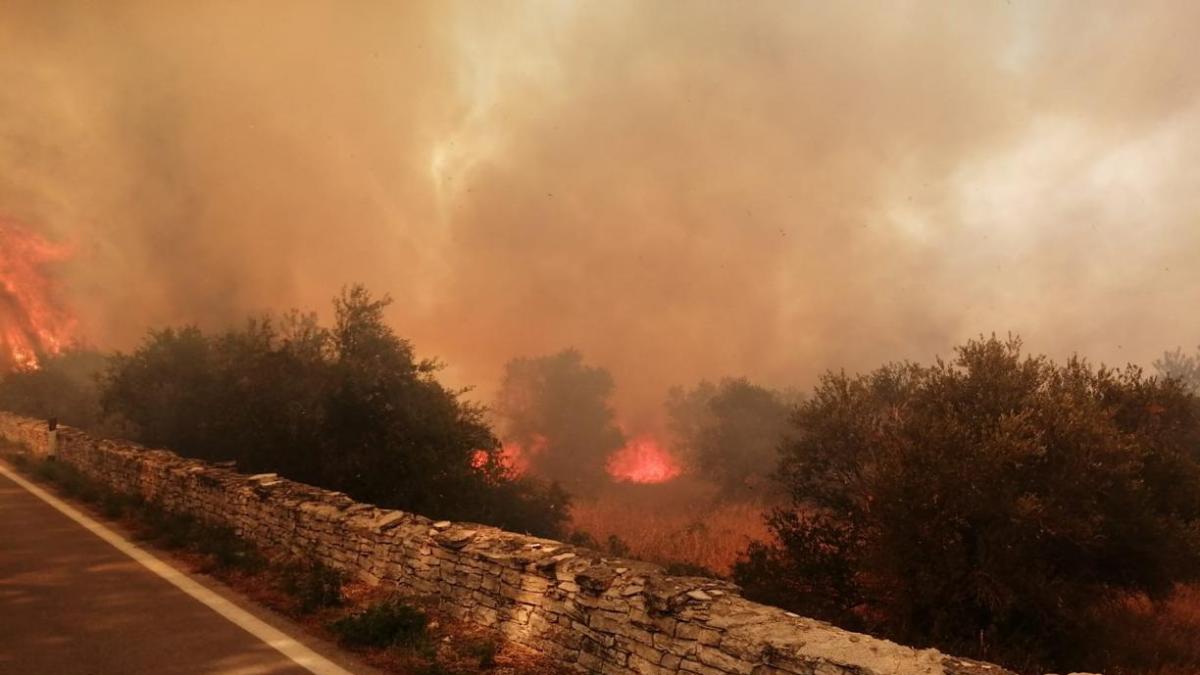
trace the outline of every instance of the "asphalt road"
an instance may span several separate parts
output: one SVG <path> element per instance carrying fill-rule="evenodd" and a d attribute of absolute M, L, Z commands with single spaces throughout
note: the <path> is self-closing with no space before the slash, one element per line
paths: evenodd
<path fill-rule="evenodd" d="M 343 657 L 317 654 L 311 641 L 292 632 L 272 633 L 285 623 L 234 599 L 229 592 L 190 576 L 178 581 L 186 588 L 198 582 L 204 589 L 190 593 L 151 570 L 156 560 L 144 565 L 0 472 L 0 675 L 66 675 L 235 673 L 241 675 L 367 672 Z M 259 626 L 258 636 L 234 622 L 238 617 L 243 625 Z M 180 572 L 171 566 L 167 576 Z M 264 641 L 283 646 L 283 652 Z"/>

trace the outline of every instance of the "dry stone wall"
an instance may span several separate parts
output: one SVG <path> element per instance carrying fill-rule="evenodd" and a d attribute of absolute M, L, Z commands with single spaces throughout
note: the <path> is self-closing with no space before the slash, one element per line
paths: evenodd
<path fill-rule="evenodd" d="M 312 556 L 328 565 L 411 596 L 435 599 L 443 608 L 463 619 L 497 629 L 510 639 L 553 656 L 568 672 L 709 675 L 1012 675 L 997 666 L 946 656 L 935 650 L 917 650 L 852 632 L 743 599 L 731 583 L 702 578 L 667 576 L 660 567 L 638 561 L 609 558 L 591 550 L 469 523 L 435 522 L 419 515 L 357 503 L 345 495 L 282 479 L 274 474 L 248 475 L 122 441 L 99 439 L 65 426 L 57 431 L 55 457 L 117 490 L 141 495 L 167 508 L 231 527 L 267 551 Z M 0 435 L 43 457 L 52 451 L 46 423 L 0 412 Z"/>

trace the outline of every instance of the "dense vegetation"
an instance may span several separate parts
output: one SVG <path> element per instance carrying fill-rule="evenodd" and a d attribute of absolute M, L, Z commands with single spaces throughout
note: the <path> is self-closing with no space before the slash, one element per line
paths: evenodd
<path fill-rule="evenodd" d="M 966 343 L 952 362 L 891 365 L 861 377 L 829 373 L 794 414 L 794 436 L 783 446 L 780 477 L 791 496 L 791 506 L 774 510 L 769 521 L 779 543 L 754 545 L 735 573 L 753 597 L 915 644 L 929 644 L 1029 668 L 1092 665 L 1101 651 L 1089 632 L 1094 618 L 1109 604 L 1139 592 L 1158 599 L 1200 574 L 1200 424 L 1194 395 L 1177 379 L 1146 377 L 1139 369 L 1098 369 L 1076 358 L 1060 366 L 1043 357 L 1022 356 L 1019 341 L 992 339 Z"/>
<path fill-rule="evenodd" d="M 375 300 L 361 287 L 353 287 L 335 301 L 335 325 L 326 329 L 312 315 L 294 314 L 251 321 L 242 329 L 211 336 L 194 327 L 154 331 L 134 353 L 112 356 L 97 380 L 99 414 L 106 424 L 147 445 L 168 447 L 189 456 L 210 460 L 234 460 L 243 472 L 274 471 L 293 479 L 347 493 L 359 500 L 439 517 L 479 521 L 543 535 L 558 535 L 567 516 L 568 496 L 560 489 L 537 479 L 510 477 L 499 461 L 497 441 L 483 418 L 483 410 L 437 382 L 437 362 L 416 359 L 411 345 L 392 331 L 382 319 L 388 299 Z M 42 371 L 10 375 L 0 387 L 10 410 L 42 415 L 58 413 L 67 422 L 88 422 L 95 404 L 86 402 L 88 389 L 60 383 L 58 359 L 49 359 Z M 44 389 L 78 392 L 79 406 L 49 405 Z"/>
<path fill-rule="evenodd" d="M 103 421 L 99 401 L 98 378 L 108 364 L 108 358 L 99 352 L 83 349 L 75 349 L 56 356 L 42 355 L 40 368 L 16 370 L 0 375 L 0 409 L 35 417 L 56 418 L 67 424 L 81 428 L 97 429 Z"/>
<path fill-rule="evenodd" d="M 892 364 L 863 375 L 828 373 L 805 399 L 734 378 L 671 391 L 667 407 L 669 425 L 693 475 L 712 482 L 725 502 L 750 507 L 768 489 L 777 498 L 768 518 L 771 538 L 751 545 L 732 573 L 750 597 L 860 630 L 999 662 L 1027 672 L 1087 668 L 1117 672 L 1191 672 L 1198 663 L 1188 623 L 1160 617 L 1184 615 L 1200 571 L 1200 357 L 1175 350 L 1155 363 L 1160 375 L 1024 355 L 1018 339 L 968 341 L 949 362 Z M 0 407 L 125 435 L 210 460 L 236 460 L 245 471 L 272 471 L 378 503 L 449 518 L 474 520 L 561 537 L 569 504 L 558 486 L 508 472 L 482 410 L 436 381 L 437 362 L 416 359 L 411 346 L 383 323 L 384 301 L 354 287 L 336 301 L 336 321 L 326 329 L 311 316 L 294 313 L 212 336 L 194 328 L 155 330 L 134 353 L 109 357 L 83 352 L 45 360 L 42 370 L 11 373 L 0 382 Z M 605 459 L 625 441 L 609 402 L 614 387 L 610 374 L 569 349 L 550 356 L 514 359 L 507 366 L 496 412 L 506 437 L 523 444 L 534 475 L 562 479 L 584 495 L 604 482 Z M 615 555 L 627 551 L 623 532 L 591 524 Z"/>

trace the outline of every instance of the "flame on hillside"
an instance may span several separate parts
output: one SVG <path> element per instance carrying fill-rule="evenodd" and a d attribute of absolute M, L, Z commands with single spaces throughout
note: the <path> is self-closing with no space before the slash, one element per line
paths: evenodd
<path fill-rule="evenodd" d="M 634 438 L 612 454 L 606 463 L 606 472 L 614 481 L 650 484 L 667 482 L 681 475 L 682 468 L 678 461 L 650 435 L 643 435 Z M 495 458 L 509 476 L 518 477 L 530 472 L 534 459 L 548 449 L 548 440 L 543 436 L 536 434 L 529 443 L 505 440 Z M 482 468 L 489 460 L 489 454 L 481 450 L 475 453 L 471 463 L 477 468 Z"/>
<path fill-rule="evenodd" d="M 625 446 L 612 455 L 607 464 L 607 471 L 615 480 L 637 483 L 662 483 L 678 477 L 683 471 L 677 460 L 651 436 L 643 435 L 630 440 Z"/>
<path fill-rule="evenodd" d="M 520 477 L 529 471 L 533 457 L 545 450 L 547 446 L 547 439 L 540 435 L 535 435 L 531 442 L 524 444 L 514 441 L 507 441 L 503 443 L 497 456 L 497 460 L 507 474 L 513 477 Z M 488 460 L 488 454 L 483 451 L 477 451 L 473 459 L 473 465 L 477 468 L 484 466 Z"/>
<path fill-rule="evenodd" d="M 11 222 L 0 219 L 0 372 L 16 369 L 36 369 L 41 355 L 57 354 L 70 344 L 76 325 L 75 319 L 56 302 L 54 282 L 48 271 L 50 265 L 69 258 L 69 249 Z"/>

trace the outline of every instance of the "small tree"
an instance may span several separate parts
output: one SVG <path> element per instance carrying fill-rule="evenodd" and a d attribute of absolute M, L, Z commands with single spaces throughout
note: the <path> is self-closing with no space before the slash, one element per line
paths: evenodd
<path fill-rule="evenodd" d="M 782 393 L 751 383 L 747 378 L 727 379 L 716 385 L 704 380 L 689 392 L 675 387 L 669 393 L 667 404 L 670 427 L 682 450 L 698 474 L 719 485 L 724 496 L 737 498 L 762 497 L 771 489 L 768 478 L 777 460 L 777 451 L 788 429 L 789 398 Z"/>
<path fill-rule="evenodd" d="M 968 342 L 950 363 L 891 365 L 864 376 L 827 375 L 793 418 L 795 437 L 785 446 L 779 476 L 791 495 L 792 506 L 775 510 L 769 519 L 779 543 L 753 545 L 735 572 L 751 596 L 909 642 L 928 644 L 1020 665 L 1064 666 L 1072 658 L 1090 658 L 1082 628 L 1091 610 L 1117 594 L 1135 591 L 1159 595 L 1200 573 L 1200 471 L 1194 455 L 1199 439 L 1194 397 L 1177 381 L 1146 378 L 1139 369 L 1097 369 L 1076 358 L 1060 366 L 1042 357 L 1021 357 L 1019 341 L 990 338 Z"/>
<path fill-rule="evenodd" d="M 502 420 L 505 439 L 519 444 L 527 450 L 536 449 L 530 458 L 535 473 L 562 483 L 573 493 L 589 492 L 606 479 L 605 464 L 611 453 L 624 445 L 624 435 L 616 425 L 609 402 L 614 386 L 611 376 L 606 369 L 586 365 L 577 350 L 565 350 L 554 355 L 532 358 L 518 358 L 508 361 L 495 410 Z"/>
<path fill-rule="evenodd" d="M 1158 372 L 1164 376 L 1179 380 L 1194 392 L 1200 391 L 1200 350 L 1195 354 L 1185 354 L 1182 349 L 1177 347 L 1174 351 L 1164 352 L 1162 357 L 1154 362 L 1154 366 Z"/>

